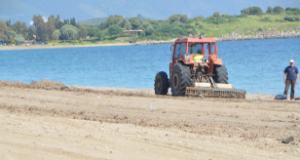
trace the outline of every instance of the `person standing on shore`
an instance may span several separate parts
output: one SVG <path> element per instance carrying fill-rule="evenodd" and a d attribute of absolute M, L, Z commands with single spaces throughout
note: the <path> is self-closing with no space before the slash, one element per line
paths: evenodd
<path fill-rule="evenodd" d="M 299 83 L 299 76 L 297 67 L 294 66 L 294 61 L 292 58 L 290 61 L 290 66 L 286 67 L 284 71 L 284 77 L 283 75 L 285 86 L 284 95 L 287 95 L 288 90 L 290 85 L 291 85 L 291 91 L 290 100 L 294 100 L 294 98 L 295 90 L 294 92 L 296 81 L 297 79 L 297 86 Z"/>

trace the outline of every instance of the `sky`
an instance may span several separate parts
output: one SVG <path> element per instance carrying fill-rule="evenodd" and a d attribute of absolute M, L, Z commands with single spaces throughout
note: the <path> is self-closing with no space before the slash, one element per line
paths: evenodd
<path fill-rule="evenodd" d="M 201 15 L 205 17 L 211 16 L 214 12 L 218 12 L 222 14 L 238 15 L 242 9 L 252 6 L 256 6 L 261 7 L 264 12 L 265 12 L 268 6 L 274 7 L 276 6 L 280 6 L 284 8 L 289 7 L 300 7 L 300 0 L 209 0 L 153 0 L 77 0 L 22 0 L 0 0 L 0 20 L 6 21 L 10 19 L 13 23 L 17 21 L 26 22 L 29 26 L 29 22 L 33 19 L 33 15 L 42 15 L 43 17 L 47 17 L 51 15 L 60 15 L 62 19 L 67 19 L 75 17 L 77 21 L 95 18 L 107 17 L 110 15 L 121 15 L 127 17 L 134 17 L 140 14 L 145 17 L 155 19 L 165 19 L 174 14 L 187 14 L 189 18 Z"/>

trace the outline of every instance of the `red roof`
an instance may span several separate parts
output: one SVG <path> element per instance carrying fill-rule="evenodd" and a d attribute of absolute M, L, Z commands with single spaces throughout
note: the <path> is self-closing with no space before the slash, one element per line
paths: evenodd
<path fill-rule="evenodd" d="M 217 41 L 213 38 L 201 38 L 203 39 L 197 38 L 182 38 L 178 39 L 174 42 L 177 43 L 184 42 L 188 42 L 203 43 L 208 43 L 215 42 Z"/>

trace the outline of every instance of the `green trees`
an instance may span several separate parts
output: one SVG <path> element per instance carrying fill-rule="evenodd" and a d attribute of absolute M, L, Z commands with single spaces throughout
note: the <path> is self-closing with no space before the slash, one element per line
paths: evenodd
<path fill-rule="evenodd" d="M 282 7 L 278 6 L 276 6 L 275 8 L 274 6 L 273 12 L 277 14 L 279 14 L 285 11 L 284 10 Z"/>
<path fill-rule="evenodd" d="M 179 22 L 180 20 L 181 15 L 180 14 L 176 14 L 171 16 L 168 18 L 169 23 L 171 24 L 175 22 Z"/>
<path fill-rule="evenodd" d="M 46 24 L 44 23 L 40 23 L 42 24 L 37 25 L 37 33 L 36 37 L 38 37 L 35 39 L 40 40 L 48 40 L 49 36 L 47 34 L 46 28 Z"/>
<path fill-rule="evenodd" d="M 145 31 L 146 35 L 147 36 L 152 35 L 154 33 L 154 29 L 151 25 L 147 27 Z"/>
<path fill-rule="evenodd" d="M 74 26 L 78 27 L 77 22 L 76 24 L 76 19 L 74 17 L 70 19 L 70 24 Z"/>
<path fill-rule="evenodd" d="M 182 15 L 180 18 L 180 22 L 183 23 L 187 23 L 188 22 L 188 18 L 186 14 Z"/>
<path fill-rule="evenodd" d="M 102 30 L 106 29 L 113 25 L 116 25 L 120 23 L 124 20 L 124 17 L 119 15 L 114 15 L 116 16 L 109 16 L 109 17 L 104 23 L 100 24 L 100 27 L 98 27 Z"/>
<path fill-rule="evenodd" d="M 202 16 L 197 16 L 192 19 L 195 21 L 200 21 L 204 20 L 204 17 Z"/>
<path fill-rule="evenodd" d="M 295 12 L 300 11 L 298 7 L 293 7 L 295 8 L 286 9 L 286 11 L 290 11 L 288 10 Z M 289 8 L 289 7 L 288 6 L 288 8 Z"/>
<path fill-rule="evenodd" d="M 55 27 L 51 19 L 49 17 L 47 23 L 45 23 L 46 29 L 46 36 L 45 40 L 51 40 L 52 39 L 52 35 L 55 30 Z"/>
<path fill-rule="evenodd" d="M 6 37 L 6 41 L 11 41 L 12 44 L 15 43 L 15 40 L 14 40 L 16 37 L 19 38 L 21 37 L 17 37 L 18 34 L 14 31 L 7 31 L 6 33 L 7 39 Z"/>
<path fill-rule="evenodd" d="M 52 35 L 52 39 L 55 40 L 59 40 L 59 38 L 61 35 L 61 34 L 60 30 L 55 30 Z"/>
<path fill-rule="evenodd" d="M 299 21 L 300 20 L 299 17 L 285 17 L 284 20 L 287 21 L 294 22 L 295 21 Z"/>
<path fill-rule="evenodd" d="M 296 7 L 294 8 L 287 7 L 285 10 L 286 13 L 290 15 L 292 14 L 295 15 L 300 15 L 300 11 L 299 8 Z"/>
<path fill-rule="evenodd" d="M 132 28 L 131 23 L 130 22 L 126 22 L 125 26 L 123 27 L 127 30 L 131 30 Z"/>
<path fill-rule="evenodd" d="M 28 29 L 28 33 L 26 37 L 30 39 L 35 39 L 34 35 L 36 35 L 36 31 L 37 32 L 35 27 L 34 26 L 30 26 Z"/>
<path fill-rule="evenodd" d="M 1 32 L 4 33 L 9 30 L 9 28 L 6 23 L 1 20 L 0 23 L 0 34 Z"/>
<path fill-rule="evenodd" d="M 291 11 L 292 9 L 293 8 L 288 7 L 284 10 L 287 11 Z"/>
<path fill-rule="evenodd" d="M 103 40 L 105 37 L 107 33 L 104 31 L 99 30 L 96 34 L 96 36 L 99 40 Z"/>
<path fill-rule="evenodd" d="M 259 7 L 255 6 L 253 7 L 249 7 L 242 10 L 241 9 L 241 14 L 250 15 L 256 15 L 263 14 L 262 9 Z"/>
<path fill-rule="evenodd" d="M 90 26 L 86 28 L 87 34 L 87 35 L 91 37 L 96 36 L 96 35 L 99 30 L 99 28 L 95 26 Z"/>
<path fill-rule="evenodd" d="M 143 23 L 140 19 L 136 18 L 130 18 L 129 21 L 131 25 L 133 30 L 140 29 L 141 29 L 142 23 Z"/>
<path fill-rule="evenodd" d="M 284 11 L 288 14 L 290 15 L 293 14 L 295 15 L 300 14 L 299 8 L 295 7 L 295 8 L 288 7 L 285 9 L 279 6 L 276 6 L 273 8 L 269 6 L 268 8 L 267 6 L 267 10 L 266 13 L 269 14 L 280 14 L 284 12 Z"/>
<path fill-rule="evenodd" d="M 33 19 L 34 25 L 36 29 L 36 35 L 37 40 L 51 40 L 51 37 L 55 29 L 55 27 L 50 17 L 49 17 L 47 22 L 45 24 L 43 17 L 39 15 L 39 16 L 34 15 Z"/>
<path fill-rule="evenodd" d="M 9 40 L 10 38 L 10 40 L 15 38 L 17 35 L 18 34 L 14 31 L 7 31 L 6 34 L 8 38 Z"/>
<path fill-rule="evenodd" d="M 64 25 L 63 28 L 62 26 L 60 30 L 61 34 L 60 38 L 66 40 L 77 40 L 79 37 L 78 33 L 78 29 L 74 26 L 69 24 Z"/>
<path fill-rule="evenodd" d="M 112 36 L 115 35 L 116 36 L 120 34 L 122 34 L 122 28 L 120 26 L 116 25 L 111 25 L 113 26 L 110 26 L 108 30 L 108 34 Z"/>
<path fill-rule="evenodd" d="M 20 34 L 18 34 L 14 31 L 7 31 L 6 34 L 7 38 L 4 38 L 2 34 L 1 38 L 2 36 L 5 41 L 10 41 L 14 40 L 15 41 L 11 43 L 20 42 L 24 41 L 24 37 Z"/>
<path fill-rule="evenodd" d="M 152 25 L 147 21 L 143 23 L 142 26 L 144 29 L 148 29 L 146 28 Z"/>
<path fill-rule="evenodd" d="M 214 12 L 213 15 L 213 17 L 221 17 L 221 14 L 218 12 Z"/>
<path fill-rule="evenodd" d="M 6 21 L 6 23 L 7 27 L 11 27 L 11 20 L 10 19 Z"/>
<path fill-rule="evenodd" d="M 2 32 L 0 32 L 0 42 L 7 41 L 8 39 L 6 35 Z"/>
<path fill-rule="evenodd" d="M 273 12 L 273 8 L 269 6 L 268 8 L 267 6 L 267 10 L 266 13 L 268 14 L 272 14 Z"/>
<path fill-rule="evenodd" d="M 87 34 L 86 27 L 85 25 L 80 25 L 78 31 L 79 38 L 85 38 Z"/>
<path fill-rule="evenodd" d="M 232 23 L 238 21 L 238 20 L 237 16 L 232 16 L 227 14 L 223 14 L 221 17 L 220 13 L 216 12 L 213 15 L 213 16 L 208 17 L 203 21 L 207 23 L 220 24 Z"/>
<path fill-rule="evenodd" d="M 177 14 L 170 16 L 168 19 L 169 23 L 171 23 L 171 24 L 175 22 L 179 22 L 184 23 L 188 22 L 188 18 L 186 14 L 182 15 L 178 14 Z"/>
<path fill-rule="evenodd" d="M 241 14 L 244 15 L 250 15 L 250 9 L 248 8 L 244 8 L 246 9 L 241 10 Z"/>
<path fill-rule="evenodd" d="M 40 40 L 75 40 L 80 39 L 80 43 L 87 35 L 91 37 L 90 41 L 92 42 L 100 40 L 111 40 L 117 36 L 121 36 L 122 30 L 144 30 L 144 32 L 138 33 L 139 37 L 134 39 L 146 40 L 144 39 L 159 40 L 164 40 L 174 38 L 185 37 L 205 32 L 210 34 L 212 30 L 216 30 L 220 27 L 222 27 L 221 24 L 232 23 L 239 21 L 243 18 L 252 17 L 247 15 L 259 15 L 264 14 L 260 7 L 253 6 L 241 10 L 241 15 L 236 15 L 220 14 L 219 12 L 215 12 L 210 16 L 206 18 L 202 16 L 198 16 L 191 18 L 184 14 L 177 14 L 171 15 L 167 20 L 160 20 L 148 19 L 139 15 L 138 17 L 130 18 L 125 18 L 119 15 L 110 16 L 107 18 L 103 18 L 103 23 L 95 25 L 81 25 L 76 21 L 75 17 L 68 19 L 62 20 L 58 14 L 57 16 L 51 15 L 46 21 L 45 17 L 34 15 L 33 20 L 33 26 L 28 27 L 23 23 L 19 21 L 12 24 L 10 20 L 4 22 L 0 20 L 0 41 L 12 41 L 13 38 L 17 42 L 18 42 L 25 38 Z M 266 16 L 260 16 L 259 22 L 282 22 L 287 21 L 299 23 L 299 17 L 300 13 L 299 8 L 295 7 L 294 8 L 288 7 L 285 10 L 281 7 L 277 6 L 273 8 L 269 6 L 266 11 L 266 14 L 279 14 L 285 12 L 285 16 L 278 16 L 275 18 L 270 15 Z M 257 17 L 250 19 L 254 21 L 258 19 Z M 208 26 L 207 23 L 211 23 Z M 222 32 L 226 32 L 223 29 Z"/>
<path fill-rule="evenodd" d="M 28 32 L 26 24 L 24 22 L 22 23 L 19 21 L 17 21 L 17 22 L 13 24 L 11 28 L 17 33 L 22 35 L 23 37 L 27 37 L 27 32 Z"/>
<path fill-rule="evenodd" d="M 120 21 L 118 25 L 122 28 L 124 28 L 127 22 L 124 18 L 122 21 Z"/>
<path fill-rule="evenodd" d="M 52 22 L 55 27 L 55 29 L 60 29 L 63 25 L 63 23 L 61 19 L 60 20 L 60 15 L 57 15 L 56 19 L 54 15 L 52 15 L 48 18 L 50 18 Z"/>
<path fill-rule="evenodd" d="M 7 25 L 6 24 L 6 23 L 1 20 L 0 23 L 0 39 L 1 43 L 3 41 L 8 41 L 8 38 L 6 34 L 5 33 L 8 29 Z"/>
<path fill-rule="evenodd" d="M 69 29 L 64 30 L 61 35 L 63 36 L 63 39 L 68 40 L 77 40 L 78 38 L 78 33 L 75 29 L 71 28 L 67 28 Z"/>

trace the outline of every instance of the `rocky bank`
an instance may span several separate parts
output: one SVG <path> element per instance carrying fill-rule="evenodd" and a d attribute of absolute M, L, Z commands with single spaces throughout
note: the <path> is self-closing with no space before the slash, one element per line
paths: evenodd
<path fill-rule="evenodd" d="M 295 29 L 296 30 L 291 29 L 291 28 L 285 31 L 280 31 L 274 28 L 270 28 L 265 31 L 259 32 L 252 35 L 248 35 L 247 32 L 254 32 L 258 30 L 258 28 L 253 29 L 253 31 L 248 31 L 245 33 L 233 32 L 229 34 L 225 34 L 220 37 L 213 37 L 217 40 L 215 41 L 234 41 L 249 40 L 253 40 L 272 39 L 291 38 L 299 38 L 300 36 L 300 26 Z M 165 41 L 151 41 L 146 40 L 144 41 L 140 41 L 133 44 L 137 45 L 143 45 L 162 44 L 172 44 L 174 43 L 176 39 L 171 39 L 173 40 Z"/>

